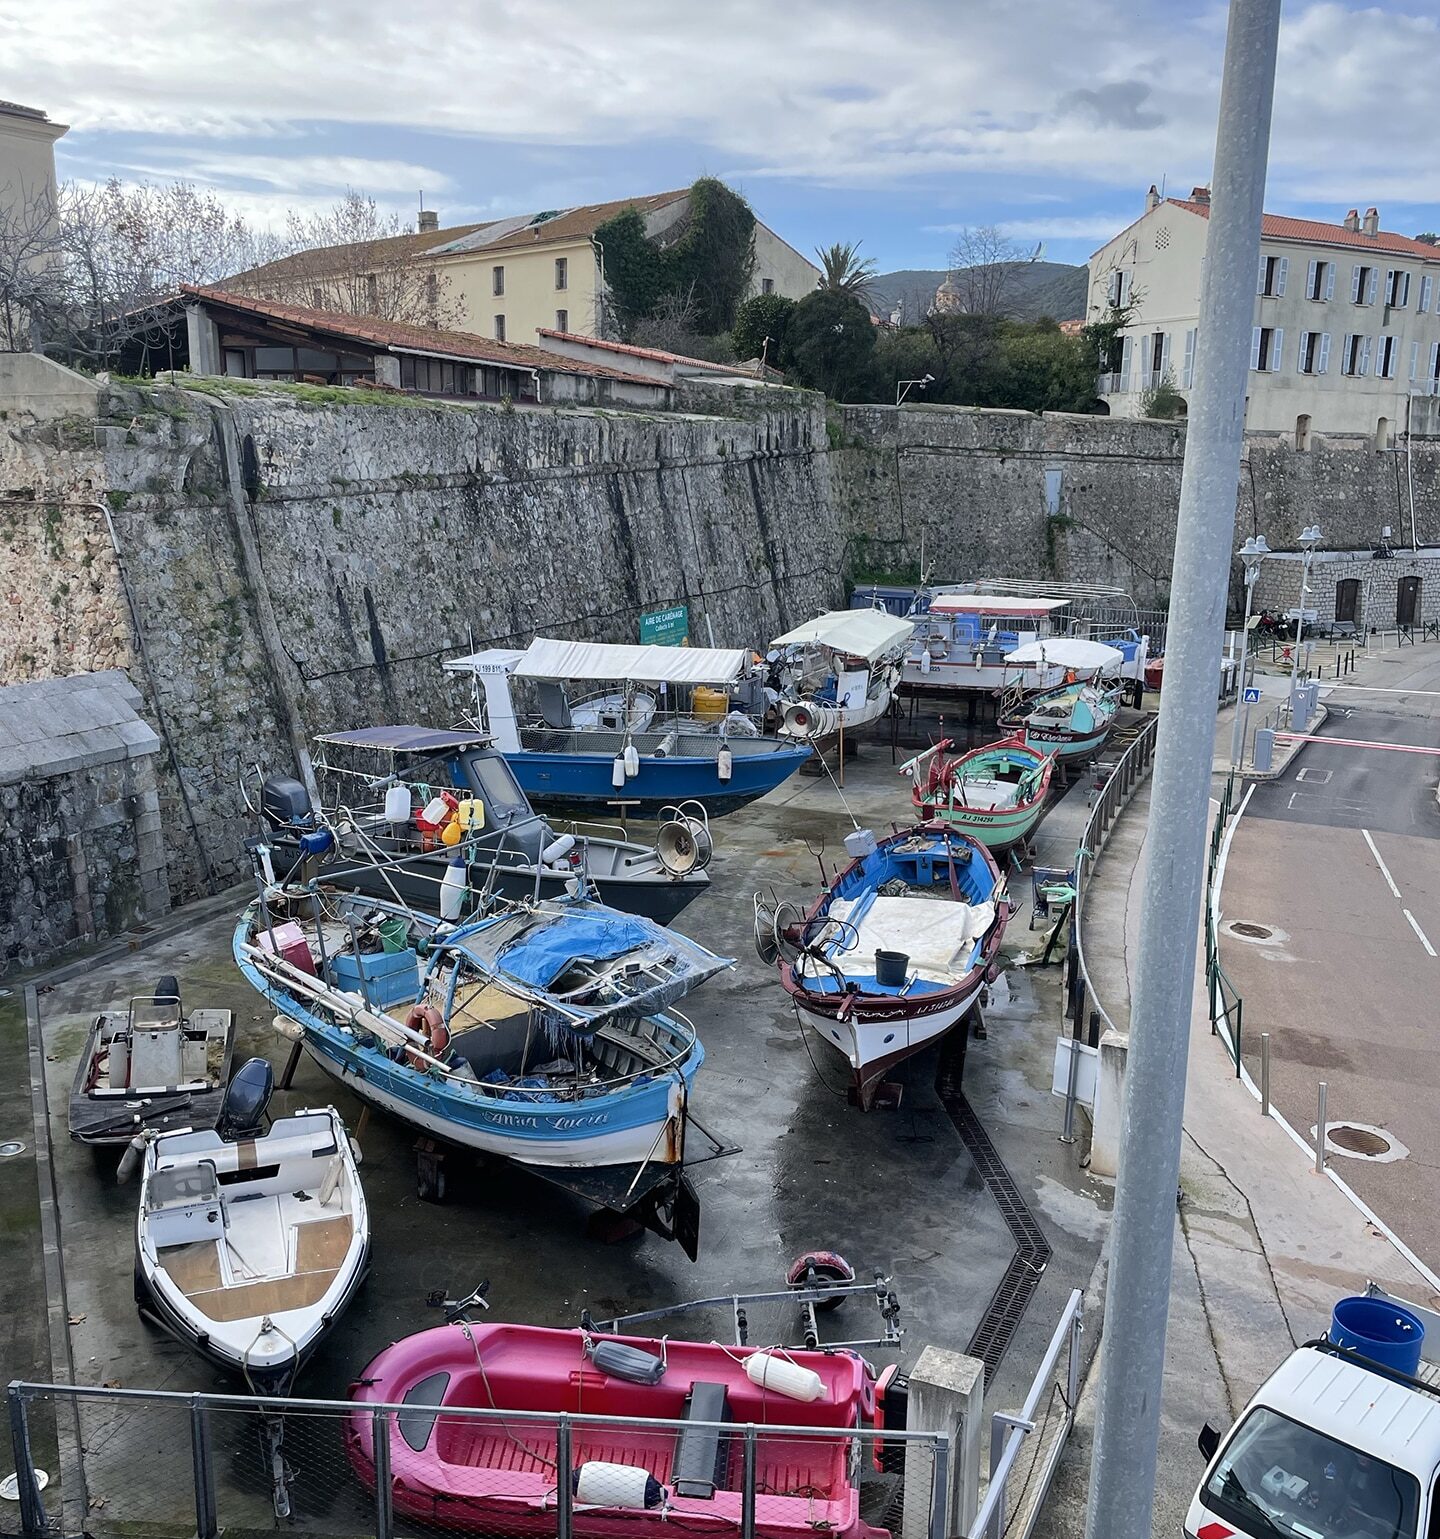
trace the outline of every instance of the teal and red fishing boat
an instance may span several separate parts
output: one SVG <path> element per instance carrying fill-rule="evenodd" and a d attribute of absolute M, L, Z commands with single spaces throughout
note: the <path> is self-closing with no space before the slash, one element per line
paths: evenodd
<path fill-rule="evenodd" d="M 1042 817 L 1055 763 L 1054 755 L 1030 747 L 1018 734 L 960 755 L 946 755 L 953 743 L 946 738 L 900 767 L 900 772 L 912 780 L 912 801 L 927 822 L 939 822 L 969 834 L 992 851 L 1004 851 L 1028 838 Z"/>

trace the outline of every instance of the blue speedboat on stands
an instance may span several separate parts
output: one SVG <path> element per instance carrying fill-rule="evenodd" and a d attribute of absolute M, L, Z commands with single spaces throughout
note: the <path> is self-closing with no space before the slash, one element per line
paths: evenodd
<path fill-rule="evenodd" d="M 810 745 L 764 731 L 765 679 L 745 649 L 615 645 L 537 638 L 526 651 L 490 649 L 444 663 L 447 671 L 471 675 L 489 734 L 530 800 L 544 804 L 588 808 L 619 802 L 643 817 L 686 802 L 698 802 L 710 815 L 731 811 L 777 788 L 811 756 Z M 534 709 L 516 703 L 515 684 L 528 684 Z"/>
<path fill-rule="evenodd" d="M 682 1243 L 693 1260 L 698 1239 L 698 1201 L 685 1173 L 687 1132 L 720 1149 L 693 1121 L 688 1102 L 705 1053 L 694 1028 L 674 1002 L 731 962 L 655 923 L 587 901 L 500 902 L 477 918 L 452 923 L 351 891 L 312 885 L 302 888 L 267 887 L 241 918 L 232 941 L 236 963 L 318 1065 L 367 1102 L 437 1140 L 514 1162 L 604 1208 L 627 1215 Z M 434 1162 L 422 1163 L 422 1195 L 437 1196 Z"/>
<path fill-rule="evenodd" d="M 828 883 L 807 909 L 786 902 L 773 909 L 757 894 L 755 945 L 763 961 L 779 965 L 781 984 L 792 997 L 802 1026 L 848 1067 L 851 1099 L 868 1110 L 887 1071 L 954 1028 L 976 1009 L 981 988 L 995 976 L 999 948 L 1011 910 L 1000 870 L 984 844 L 957 829 L 923 824 L 878 840 L 867 830 L 856 830 L 845 842 L 855 859 Z"/>

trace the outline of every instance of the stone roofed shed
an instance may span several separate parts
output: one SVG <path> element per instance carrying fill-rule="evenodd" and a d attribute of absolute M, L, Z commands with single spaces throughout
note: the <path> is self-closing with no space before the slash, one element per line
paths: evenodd
<path fill-rule="evenodd" d="M 192 374 L 379 387 L 435 396 L 537 404 L 570 404 L 652 408 L 669 405 L 669 385 L 638 370 L 461 332 L 307 307 L 208 287 L 186 286 L 168 307 L 176 318 L 183 307 L 186 324 L 185 351 Z"/>
<path fill-rule="evenodd" d="M 72 945 L 118 933 L 167 910 L 170 900 L 154 764 L 162 741 L 140 713 L 142 697 L 122 670 L 107 671 L 0 686 L 0 806 L 4 813 L 0 842 L 0 974 L 49 960 Z"/>

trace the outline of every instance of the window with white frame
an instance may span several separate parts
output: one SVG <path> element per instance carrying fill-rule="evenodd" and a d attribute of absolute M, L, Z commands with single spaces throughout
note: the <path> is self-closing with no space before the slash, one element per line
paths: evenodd
<path fill-rule="evenodd" d="M 1376 298 L 1378 283 L 1378 269 L 1373 266 L 1364 264 L 1356 264 L 1352 267 L 1351 290 L 1351 302 L 1359 304 L 1373 304 Z"/>
<path fill-rule="evenodd" d="M 568 257 L 556 257 L 554 264 L 554 272 L 555 280 L 554 285 L 557 290 L 564 290 L 568 288 Z"/>
<path fill-rule="evenodd" d="M 1283 349 L 1283 328 L 1254 327 L 1252 335 L 1251 369 L 1263 372 L 1274 372 L 1280 368 Z"/>
<path fill-rule="evenodd" d="M 1433 276 L 1428 274 L 1422 274 L 1420 284 L 1417 311 L 1422 314 L 1430 311 L 1433 292 Z"/>
<path fill-rule="evenodd" d="M 1107 286 L 1107 302 L 1113 308 L 1121 308 L 1125 304 L 1130 288 L 1130 275 L 1125 270 L 1116 268 L 1109 275 Z"/>
<path fill-rule="evenodd" d="M 1348 334 L 1345 339 L 1341 372 L 1347 376 L 1362 377 L 1368 373 L 1371 348 L 1370 336 L 1358 334 Z"/>
<path fill-rule="evenodd" d="M 1288 275 L 1288 256 L 1262 255 L 1260 259 L 1258 283 L 1258 293 L 1263 296 L 1276 297 L 1284 297 Z"/>
<path fill-rule="evenodd" d="M 1315 375 L 1327 373 L 1330 345 L 1330 335 L 1326 333 L 1307 331 L 1301 333 L 1297 361 L 1297 370 L 1302 373 Z"/>
<path fill-rule="evenodd" d="M 1182 388 L 1189 389 L 1193 386 L 1197 332 L 1197 328 L 1191 328 L 1186 331 L 1181 383 Z"/>
<path fill-rule="evenodd" d="M 564 309 L 556 310 L 555 329 L 562 332 L 569 332 L 568 314 L 568 310 Z"/>
<path fill-rule="evenodd" d="M 1385 303 L 1388 308 L 1398 309 L 1407 307 L 1410 293 L 1410 275 L 1408 271 L 1397 269 L 1387 270 L 1385 292 Z"/>
<path fill-rule="evenodd" d="M 505 294 L 505 270 L 503 265 L 497 265 L 492 268 L 492 295 L 497 297 Z"/>
<path fill-rule="evenodd" d="M 1399 339 L 1391 335 L 1381 335 L 1377 340 L 1375 359 L 1375 374 L 1377 378 L 1391 379 L 1395 377 L 1398 365 Z"/>
<path fill-rule="evenodd" d="M 1306 288 L 1306 297 L 1311 300 L 1323 302 L 1332 299 L 1334 290 L 1336 266 L 1332 261 L 1313 259 L 1308 264 Z"/>

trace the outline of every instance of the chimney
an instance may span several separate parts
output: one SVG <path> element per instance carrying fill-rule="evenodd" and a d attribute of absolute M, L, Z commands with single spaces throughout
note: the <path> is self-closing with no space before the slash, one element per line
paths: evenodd
<path fill-rule="evenodd" d="M 1366 209 L 1363 221 L 1363 232 L 1368 236 L 1377 236 L 1379 227 L 1379 216 L 1377 207 L 1372 206 Z"/>
<path fill-rule="evenodd" d="M 424 233 L 437 231 L 439 227 L 437 211 L 421 209 L 418 214 L 417 229 L 419 233 Z"/>
<path fill-rule="evenodd" d="M 1208 185 L 1204 186 L 1197 186 L 1193 188 L 1190 197 L 1190 201 L 1207 206 L 1211 203 L 1211 191 Z"/>
<path fill-rule="evenodd" d="M 1348 210 L 1343 221 L 1343 228 L 1350 233 L 1358 232 L 1360 227 L 1358 210 L 1353 208 Z"/>
<path fill-rule="evenodd" d="M 1161 199 L 1156 185 L 1152 183 L 1149 188 L 1145 200 L 1145 207 L 1147 213 L 1159 206 Z"/>

